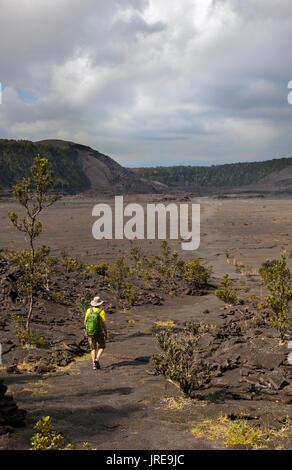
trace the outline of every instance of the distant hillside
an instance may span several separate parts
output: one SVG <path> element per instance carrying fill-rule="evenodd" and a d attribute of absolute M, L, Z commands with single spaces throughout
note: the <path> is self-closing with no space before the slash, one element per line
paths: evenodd
<path fill-rule="evenodd" d="M 30 172 L 30 168 L 36 155 L 48 158 L 55 176 L 55 188 L 69 194 L 86 193 L 94 195 L 143 194 L 163 192 L 163 185 L 143 180 L 130 170 L 124 168 L 112 159 L 89 147 L 61 140 L 48 140 L 37 142 L 22 140 L 17 141 L 13 140 L 0 139 L 0 190 L 10 190 L 13 184 L 17 183 L 23 176 L 28 177 Z"/>
<path fill-rule="evenodd" d="M 13 184 L 17 183 L 24 175 L 28 178 L 35 156 L 39 154 L 49 160 L 55 176 L 55 189 L 60 189 L 63 193 L 72 194 L 85 193 L 89 195 L 103 195 L 150 194 L 170 192 L 189 192 L 195 195 L 222 194 L 230 192 L 249 193 L 255 193 L 292 194 L 292 158 L 282 158 L 261 162 L 215 165 L 207 167 L 201 166 L 177 166 L 127 169 L 120 165 L 111 158 L 87 146 L 60 140 L 47 140 L 36 142 L 24 140 L 14 140 L 0 139 L 0 191 L 10 191 Z"/>
<path fill-rule="evenodd" d="M 292 190 L 292 158 L 281 158 L 262 162 L 242 163 L 215 165 L 207 167 L 201 166 L 176 166 L 164 167 L 136 168 L 132 169 L 138 176 L 144 178 L 149 181 L 156 181 L 168 185 L 174 190 L 181 190 L 194 192 L 205 189 L 213 190 L 237 188 L 259 185 L 262 189 L 271 190 L 287 188 Z"/>

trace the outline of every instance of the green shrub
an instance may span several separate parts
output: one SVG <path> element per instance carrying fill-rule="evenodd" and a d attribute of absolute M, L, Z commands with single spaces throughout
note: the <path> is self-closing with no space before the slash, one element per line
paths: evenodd
<path fill-rule="evenodd" d="M 127 300 L 131 306 L 135 305 L 140 299 L 140 292 L 138 288 L 134 289 L 133 288 L 132 284 L 130 282 L 126 282 L 125 285 L 125 289 L 124 296 L 125 300 Z"/>
<path fill-rule="evenodd" d="M 200 388 L 210 380 L 210 366 L 208 362 L 201 360 L 197 352 L 198 342 L 201 336 L 208 332 L 209 327 L 206 325 L 194 324 L 192 321 L 183 331 L 178 333 L 172 327 L 161 331 L 155 336 L 163 353 L 152 356 L 152 364 L 156 373 L 164 375 L 170 379 L 176 381 L 180 386 L 184 393 L 189 394 L 193 391 Z"/>
<path fill-rule="evenodd" d="M 282 341 L 286 332 L 291 324 L 291 320 L 288 319 L 289 309 L 289 302 L 292 296 L 291 273 L 286 262 L 286 253 L 282 251 L 281 259 L 279 260 L 266 261 L 262 266 L 260 271 L 263 283 L 266 285 L 270 293 L 266 298 L 266 304 L 274 312 L 274 317 L 271 321 L 272 324 L 280 333 Z"/>
<path fill-rule="evenodd" d="M 264 262 L 262 264 L 259 270 L 259 273 L 262 278 L 262 280 L 263 284 L 267 285 L 268 283 L 272 281 L 273 275 L 273 271 L 278 262 L 276 259 L 272 259 L 274 260 L 267 260 Z"/>
<path fill-rule="evenodd" d="M 41 346 L 44 342 L 44 338 L 42 337 L 37 336 L 34 331 L 30 329 L 30 330 L 26 328 L 25 322 L 23 318 L 19 315 L 15 314 L 10 315 L 16 326 L 15 330 L 14 328 L 14 333 L 19 342 L 24 346 L 24 345 L 35 346 Z"/>
<path fill-rule="evenodd" d="M 91 290 L 86 288 L 78 295 L 75 302 L 78 309 L 81 313 L 85 311 L 88 307 L 93 297 L 92 291 Z"/>
<path fill-rule="evenodd" d="M 107 273 L 109 268 L 109 264 L 104 262 L 99 263 L 101 264 L 87 266 L 87 269 L 93 273 L 100 276 L 106 276 Z"/>
<path fill-rule="evenodd" d="M 111 265 L 108 270 L 107 276 L 111 290 L 113 291 L 119 300 L 125 299 L 125 295 L 127 290 L 127 286 L 128 278 L 130 270 L 127 264 L 124 256 L 119 257 L 115 263 Z"/>
<path fill-rule="evenodd" d="M 58 262 L 60 265 L 65 267 L 67 273 L 70 272 L 83 269 L 83 265 L 73 258 L 70 258 L 66 250 L 64 249 L 62 249 L 60 258 L 58 258 Z"/>
<path fill-rule="evenodd" d="M 37 432 L 32 436 L 31 441 L 31 446 L 30 450 L 73 450 L 72 444 L 66 444 L 63 436 L 61 433 L 54 430 L 52 424 L 50 416 L 40 418 L 42 419 L 35 424 L 34 428 Z"/>
<path fill-rule="evenodd" d="M 215 294 L 217 298 L 223 301 L 227 304 L 229 304 L 233 305 L 237 303 L 238 299 L 237 289 L 233 288 L 234 284 L 229 278 L 229 275 L 226 273 L 223 278 L 223 279 L 220 284 L 221 284 L 222 288 L 215 291 Z"/>
<path fill-rule="evenodd" d="M 194 258 L 193 261 L 184 263 L 183 268 L 184 277 L 192 283 L 198 286 L 203 286 L 208 284 L 212 271 L 212 267 L 206 267 L 200 263 L 198 258 Z"/>

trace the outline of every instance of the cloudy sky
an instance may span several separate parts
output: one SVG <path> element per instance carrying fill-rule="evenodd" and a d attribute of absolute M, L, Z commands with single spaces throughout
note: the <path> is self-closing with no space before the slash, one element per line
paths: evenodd
<path fill-rule="evenodd" d="M 211 164 L 238 161 L 251 161 L 292 155 L 292 106 L 288 102 L 288 84 L 292 79 L 292 0 L 14 0 L 0 0 L 0 81 L 3 87 L 0 108 L 0 137 L 5 138 L 38 140 L 48 138 L 66 139 L 85 144 L 113 157 L 120 163 L 127 166 L 146 166 L 176 164 Z"/>

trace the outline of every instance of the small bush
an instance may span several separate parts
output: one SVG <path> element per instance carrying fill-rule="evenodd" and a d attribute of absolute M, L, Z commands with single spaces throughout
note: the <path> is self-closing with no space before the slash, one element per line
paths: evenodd
<path fill-rule="evenodd" d="M 78 296 L 75 303 L 78 309 L 81 313 L 85 311 L 88 307 L 92 299 L 93 295 L 90 289 L 84 289 Z"/>
<path fill-rule="evenodd" d="M 24 346 L 26 345 L 39 347 L 40 346 L 44 343 L 44 338 L 40 337 L 35 334 L 33 330 L 26 328 L 24 319 L 19 315 L 15 314 L 11 314 L 11 317 L 17 327 L 14 329 L 14 333 L 19 342 Z"/>
<path fill-rule="evenodd" d="M 87 266 L 87 269 L 93 273 L 100 276 L 106 276 L 107 273 L 109 268 L 109 264 L 104 262 L 99 263 L 101 264 Z"/>
<path fill-rule="evenodd" d="M 235 305 L 236 304 L 238 300 L 238 296 L 237 291 L 234 287 L 234 283 L 229 279 L 229 275 L 226 273 L 223 278 L 223 279 L 220 284 L 221 284 L 222 288 L 215 291 L 215 294 L 217 298 L 223 301 L 227 304 Z"/>
<path fill-rule="evenodd" d="M 130 282 L 126 282 L 125 285 L 125 289 L 124 296 L 125 300 L 127 300 L 131 306 L 135 305 L 140 299 L 140 292 L 138 288 L 134 289 L 131 283 Z"/>
<path fill-rule="evenodd" d="M 255 327 L 259 327 L 261 326 L 263 321 L 263 317 L 258 313 L 253 317 L 252 322 Z"/>
<path fill-rule="evenodd" d="M 50 416 L 46 416 L 41 418 L 35 425 L 34 428 L 37 432 L 32 436 L 31 441 L 31 446 L 30 450 L 73 450 L 72 444 L 66 444 L 64 438 L 62 434 L 54 430 L 52 424 Z"/>
<path fill-rule="evenodd" d="M 173 329 L 174 324 L 164 325 L 168 327 L 156 335 L 162 353 L 152 356 L 152 364 L 156 373 L 164 375 L 170 379 L 177 382 L 186 394 L 190 394 L 191 392 L 200 388 L 210 380 L 210 364 L 206 361 L 201 360 L 200 356 L 197 350 L 198 343 L 201 336 L 208 332 L 209 325 L 195 324 L 191 321 L 182 332 L 176 333 Z"/>
<path fill-rule="evenodd" d="M 289 308 L 289 302 L 292 297 L 292 276 L 286 262 L 286 253 L 282 251 L 281 260 L 267 260 L 261 267 L 260 272 L 263 282 L 267 287 L 270 293 L 266 298 L 266 304 L 274 312 L 274 317 L 271 321 L 272 325 L 280 332 L 281 339 L 283 340 L 284 336 L 291 324 L 291 322 L 288 318 Z"/>
<path fill-rule="evenodd" d="M 212 272 L 212 268 L 210 267 L 206 267 L 200 263 L 198 258 L 194 258 L 193 261 L 184 263 L 183 269 L 184 277 L 192 283 L 200 287 L 201 286 L 207 285 L 208 282 L 210 278 Z"/>
<path fill-rule="evenodd" d="M 262 278 L 263 284 L 267 285 L 268 283 L 272 281 L 273 275 L 273 271 L 275 267 L 277 264 L 277 260 L 275 259 L 271 260 L 267 260 L 263 263 L 262 264 L 259 270 L 259 273 Z"/>
<path fill-rule="evenodd" d="M 108 277 L 109 285 L 112 291 L 116 294 L 119 299 L 125 298 L 125 293 L 127 289 L 127 281 L 129 274 L 129 267 L 128 267 L 124 256 L 121 256 L 114 264 L 110 265 L 107 277 Z"/>

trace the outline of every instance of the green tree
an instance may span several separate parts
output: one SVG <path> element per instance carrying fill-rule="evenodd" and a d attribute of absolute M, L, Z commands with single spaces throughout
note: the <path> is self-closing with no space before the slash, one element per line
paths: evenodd
<path fill-rule="evenodd" d="M 220 284 L 221 284 L 222 288 L 215 291 L 215 294 L 217 298 L 223 301 L 227 304 L 231 304 L 233 305 L 237 303 L 238 297 L 237 290 L 238 289 L 234 288 L 234 283 L 229 278 L 229 276 L 227 272 L 223 277 L 223 279 Z"/>
<path fill-rule="evenodd" d="M 201 264 L 200 263 L 198 258 L 194 258 L 191 262 L 186 262 L 183 267 L 184 273 L 185 278 L 190 281 L 194 285 L 200 287 L 208 284 L 210 277 L 212 273 L 212 267 L 207 267 Z"/>
<path fill-rule="evenodd" d="M 275 318 L 272 322 L 275 327 L 280 331 L 281 339 L 284 340 L 284 335 L 291 322 L 288 318 L 289 310 L 289 302 L 292 297 L 291 274 L 286 262 L 286 252 L 283 250 L 280 260 L 276 260 L 268 261 L 262 265 L 260 272 L 263 282 L 267 287 L 270 293 L 266 298 L 266 302 L 268 306 L 275 314 Z"/>
<path fill-rule="evenodd" d="M 116 293 L 116 294 L 119 299 L 124 298 L 126 288 L 126 284 L 129 273 L 129 267 L 128 267 L 124 256 L 120 256 L 117 260 L 115 264 L 110 265 L 108 272 L 108 278 L 110 287 L 112 291 Z"/>
<path fill-rule="evenodd" d="M 262 264 L 259 270 L 259 273 L 262 278 L 262 280 L 263 284 L 267 285 L 268 284 L 272 281 L 273 275 L 273 270 L 276 265 L 277 265 L 278 261 L 277 259 L 272 259 L 274 260 L 267 260 L 264 262 Z"/>
<path fill-rule="evenodd" d="M 29 245 L 29 250 L 26 252 L 22 252 L 21 261 L 21 266 L 25 274 L 21 277 L 20 282 L 29 299 L 29 305 L 27 314 L 26 325 L 27 330 L 29 331 L 33 308 L 34 296 L 36 290 L 42 281 L 43 274 L 43 265 L 44 249 L 36 249 L 35 244 L 35 239 L 39 236 L 42 231 L 42 224 L 39 218 L 39 214 L 45 209 L 49 207 L 53 204 L 61 197 L 59 192 L 52 194 L 47 194 L 52 185 L 55 177 L 49 167 L 49 161 L 45 158 L 41 158 L 39 154 L 35 159 L 35 163 L 31 167 L 31 177 L 23 178 L 21 182 L 13 186 L 13 195 L 24 209 L 26 214 L 21 219 L 16 212 L 9 211 L 8 216 L 12 223 L 19 231 L 24 233 Z"/>

